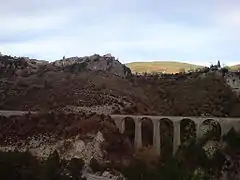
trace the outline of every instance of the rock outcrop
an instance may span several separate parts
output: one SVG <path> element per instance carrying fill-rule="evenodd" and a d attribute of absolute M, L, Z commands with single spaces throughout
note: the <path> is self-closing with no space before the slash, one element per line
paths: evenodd
<path fill-rule="evenodd" d="M 88 136 L 92 139 L 87 142 L 77 136 L 70 138 L 66 139 L 58 140 L 52 136 L 40 135 L 36 135 L 28 138 L 24 140 L 20 140 L 18 143 L 13 143 L 12 145 L 0 146 L 0 151 L 4 151 L 8 152 L 9 151 L 13 152 L 16 151 L 23 152 L 28 151 L 33 155 L 41 159 L 46 159 L 56 150 L 62 159 L 70 160 L 73 158 L 83 159 L 86 165 L 89 165 L 91 159 L 93 158 L 99 161 L 103 161 L 103 153 L 101 147 L 104 140 L 103 136 L 101 132 L 96 133 L 98 134 L 92 134 Z"/>
<path fill-rule="evenodd" d="M 231 87 L 233 91 L 237 93 L 239 96 L 240 94 L 240 73 L 238 72 L 230 72 L 232 73 L 228 73 L 225 75 L 226 83 Z"/>
<path fill-rule="evenodd" d="M 13 57 L 4 55 L 0 55 L 0 71 L 1 69 L 0 77 L 9 77 L 15 75 L 22 76 L 26 76 L 30 75 L 34 73 L 38 74 L 44 71 L 60 71 L 65 70 L 73 72 L 86 71 L 86 70 L 95 71 L 101 71 L 112 74 L 122 77 L 126 77 L 131 75 L 131 70 L 127 67 L 119 62 L 117 59 L 109 54 L 101 56 L 97 54 L 91 55 L 93 56 L 77 57 L 63 58 L 63 59 L 52 62 L 26 58 L 27 57 Z"/>
<path fill-rule="evenodd" d="M 54 65 L 58 67 L 65 68 L 63 69 L 69 68 L 73 71 L 75 72 L 83 70 L 100 71 L 102 71 L 117 75 L 122 77 L 126 77 L 130 75 L 131 75 L 131 71 L 129 68 L 122 64 L 114 57 L 109 54 L 101 56 L 97 54 L 95 54 L 91 56 L 80 57 L 76 57 L 64 58 L 61 60 L 56 61 L 52 63 Z"/>

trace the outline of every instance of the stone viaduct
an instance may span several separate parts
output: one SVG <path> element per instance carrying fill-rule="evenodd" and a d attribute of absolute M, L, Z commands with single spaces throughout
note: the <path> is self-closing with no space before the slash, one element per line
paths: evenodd
<path fill-rule="evenodd" d="M 116 125 L 121 133 L 124 133 L 126 126 L 125 128 L 125 123 L 127 119 L 132 119 L 134 122 L 135 126 L 134 145 L 136 149 L 138 149 L 142 147 L 142 122 L 144 119 L 148 119 L 152 121 L 153 127 L 153 147 L 156 153 L 160 154 L 161 149 L 160 144 L 160 124 L 162 120 L 166 119 L 171 121 L 173 126 L 173 153 L 175 154 L 178 148 L 181 144 L 181 140 L 180 138 L 181 132 L 180 127 L 181 123 L 183 120 L 187 120 L 192 122 L 195 124 L 196 134 L 196 138 L 200 138 L 202 134 L 201 130 L 201 126 L 208 120 L 210 120 L 218 124 L 219 128 L 220 126 L 221 136 L 222 136 L 228 133 L 231 128 L 233 128 L 237 131 L 240 131 L 240 118 L 219 118 L 215 117 L 211 118 L 207 117 L 191 117 L 163 116 L 159 116 L 129 115 L 111 115 L 112 119 L 114 119 Z"/>
<path fill-rule="evenodd" d="M 206 121 L 210 120 L 218 124 L 219 128 L 220 126 L 221 136 L 222 136 L 226 134 L 233 128 L 238 132 L 240 132 L 240 118 L 231 118 L 209 117 L 189 117 L 167 116 L 159 116 L 137 115 L 110 115 L 113 120 L 114 120 L 116 125 L 121 133 L 124 133 L 126 128 L 125 123 L 127 119 L 131 119 L 133 121 L 135 125 L 135 129 L 134 142 L 135 149 L 138 149 L 142 147 L 142 123 L 144 119 L 148 119 L 152 121 L 153 127 L 153 147 L 156 153 L 160 154 L 161 149 L 160 144 L 161 144 L 160 139 L 160 125 L 162 121 L 167 119 L 168 120 L 172 123 L 173 127 L 173 153 L 175 154 L 178 148 L 181 144 L 181 123 L 183 120 L 187 120 L 194 123 L 196 131 L 196 138 L 200 138 L 202 134 L 201 129 L 201 125 L 203 125 Z M 23 115 L 29 113 L 29 112 L 25 111 L 6 111 L 0 110 L 0 115 L 5 116 L 19 115 Z M 36 112 L 31 112 L 32 113 L 38 113 Z"/>

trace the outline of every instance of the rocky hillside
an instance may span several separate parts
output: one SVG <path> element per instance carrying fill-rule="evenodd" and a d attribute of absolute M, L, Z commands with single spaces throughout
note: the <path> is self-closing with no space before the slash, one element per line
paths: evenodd
<path fill-rule="evenodd" d="M 235 92 L 228 84 L 231 84 L 234 88 L 239 86 L 239 77 L 235 72 L 234 79 L 229 76 L 227 70 L 219 70 L 213 66 L 212 68 L 204 68 L 194 72 L 189 73 L 167 74 L 156 74 L 132 75 L 130 69 L 123 65 L 113 57 L 109 55 L 102 56 L 96 55 L 80 58 L 65 58 L 51 63 L 23 58 L 14 58 L 7 56 L 1 56 L 2 68 L 2 75 L 0 79 L 0 109 L 31 110 L 37 111 L 60 110 L 75 112 L 82 111 L 92 111 L 107 114 L 115 113 L 173 115 L 180 116 L 240 116 L 239 108 L 240 104 L 239 98 Z"/>
<path fill-rule="evenodd" d="M 6 56 L 0 55 L 0 78 L 11 78 L 15 76 L 21 77 L 26 76 L 28 76 L 39 71 L 40 67 L 48 63 L 45 61 L 38 61 L 38 60 L 21 57 L 16 57 Z"/>
<path fill-rule="evenodd" d="M 170 159 L 163 163 L 164 155 L 158 160 L 156 156 L 144 151 L 140 153 L 153 169 L 136 159 L 137 153 L 133 155 L 133 146 L 127 137 L 130 133 L 126 130 L 125 134 L 120 134 L 114 123 L 107 114 L 113 113 L 124 114 L 142 114 L 180 116 L 229 116 L 240 117 L 240 99 L 236 92 L 240 81 L 240 75 L 236 73 L 229 73 L 226 69 L 210 68 L 205 68 L 189 73 L 132 75 L 131 71 L 113 57 L 108 55 L 103 56 L 95 55 L 87 57 L 64 58 L 52 63 L 24 58 L 16 58 L 8 56 L 1 56 L 0 97 L 0 109 L 14 110 L 41 111 L 39 115 L 29 114 L 24 116 L 0 117 L 0 151 L 29 151 L 37 157 L 45 159 L 53 152 L 57 150 L 61 159 L 82 158 L 88 166 L 92 158 L 106 165 L 110 162 L 111 167 L 119 168 L 131 179 L 141 179 L 143 172 L 145 179 L 159 179 L 151 174 L 161 177 L 165 174 L 156 170 L 165 168 L 164 163 L 171 163 L 166 171 L 174 169 L 178 172 L 186 172 L 179 167 L 177 162 L 173 168 Z M 195 169 L 199 169 L 197 165 L 200 161 L 181 162 L 189 159 L 189 152 L 198 152 L 195 146 L 185 153 L 186 157 L 181 155 L 179 163 L 187 165 L 186 169 L 193 167 L 191 171 L 195 174 Z M 163 143 L 171 141 L 173 131 L 164 126 L 161 130 L 166 138 Z M 153 129 L 143 125 L 149 131 L 143 130 L 143 136 L 148 141 Z M 175 179 L 182 176 L 175 172 L 168 174 L 176 176 L 167 179 Z M 127 170 L 121 169 L 123 164 L 131 168 Z M 204 165 L 204 171 L 211 169 Z M 136 172 L 137 178 L 132 178 Z M 172 151 L 163 150 L 169 153 Z M 195 159 L 194 155 L 190 160 Z"/>
<path fill-rule="evenodd" d="M 186 74 L 164 75 L 156 75 L 134 76 L 131 81 L 136 85 L 134 86 L 139 86 L 142 88 L 150 103 L 148 107 L 149 112 L 163 115 L 186 116 L 240 116 L 240 102 L 239 97 L 233 90 L 226 82 L 225 76 L 222 72 L 214 71 L 205 72 L 195 72 Z M 147 107 L 139 103 L 137 105 L 126 110 L 126 114 L 130 114 L 134 112 L 138 112 L 143 113 L 145 108 Z M 236 74 L 239 83 L 240 76 Z M 237 82 L 235 79 L 235 83 Z"/>
<path fill-rule="evenodd" d="M 1 56 L 0 59 L 1 64 L 0 93 L 0 109 L 14 109 L 35 110 L 52 109 L 61 108 L 91 106 L 97 111 L 99 108 L 105 111 L 111 111 L 115 108 L 120 108 L 125 105 L 129 104 L 134 97 L 133 87 L 131 85 L 126 79 L 126 77 L 131 76 L 131 72 L 128 68 L 113 57 L 109 55 L 102 56 L 96 55 L 80 58 L 68 58 L 50 63 L 49 62 L 33 60 L 26 58 L 16 58 L 8 56 Z M 119 89 L 119 86 L 126 87 L 123 91 Z"/>
<path fill-rule="evenodd" d="M 65 159 L 70 159 L 75 157 L 84 159 L 88 165 L 92 157 L 98 160 L 111 159 L 112 155 L 121 159 L 121 157 L 131 155 L 132 150 L 124 137 L 119 132 L 114 122 L 110 117 L 102 115 L 98 115 L 94 113 L 88 114 L 83 113 L 77 114 L 46 113 L 36 115 L 14 116 L 8 118 L 0 116 L 0 150 L 5 151 L 12 151 L 16 150 L 25 152 L 26 148 L 34 155 L 40 158 L 46 158 L 56 150 L 59 152 L 61 157 Z"/>
<path fill-rule="evenodd" d="M 33 74 L 37 74 L 42 73 L 48 71 L 64 71 L 72 73 L 82 71 L 96 71 L 94 72 L 103 71 L 106 73 L 113 74 L 121 77 L 125 77 L 131 75 L 130 69 L 120 63 L 119 61 L 109 54 L 102 56 L 95 54 L 91 56 L 63 58 L 62 60 L 58 60 L 53 62 L 43 61 L 21 57 L 15 57 L 0 55 L 0 68 L 1 72 L 0 77 L 5 78 L 13 77 L 17 76 L 20 77 L 25 76 L 29 76 Z"/>

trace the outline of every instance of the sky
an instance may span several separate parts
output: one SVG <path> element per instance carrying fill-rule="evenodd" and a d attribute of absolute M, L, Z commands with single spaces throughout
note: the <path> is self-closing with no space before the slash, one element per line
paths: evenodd
<path fill-rule="evenodd" d="M 240 0 L 20 0 L 0 0 L 0 53 L 16 56 L 24 56 L 44 60 L 52 61 L 66 57 L 91 55 L 96 53 L 101 55 L 110 53 L 124 63 L 139 61 L 151 61 L 166 60 L 186 62 L 203 65 L 207 65 L 215 63 L 219 60 L 224 64 L 229 65 L 240 64 Z"/>

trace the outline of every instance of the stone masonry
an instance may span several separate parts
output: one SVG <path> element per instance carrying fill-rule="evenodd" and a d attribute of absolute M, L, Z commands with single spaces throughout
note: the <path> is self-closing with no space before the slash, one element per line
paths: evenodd
<path fill-rule="evenodd" d="M 200 138 L 202 134 L 201 131 L 201 125 L 205 123 L 204 122 L 208 120 L 212 120 L 219 124 L 221 131 L 221 136 L 222 136 L 228 133 L 231 128 L 233 128 L 237 131 L 240 131 L 240 118 L 215 118 L 217 117 L 212 118 L 204 117 L 206 118 L 200 117 L 179 117 L 173 116 L 175 117 L 167 116 L 168 117 L 160 116 L 149 116 L 123 115 L 111 115 L 111 116 L 114 120 L 121 133 L 124 133 L 125 129 L 125 120 L 126 118 L 130 118 L 134 121 L 135 125 L 135 132 L 134 143 L 135 149 L 138 149 L 142 147 L 142 127 L 141 129 L 142 120 L 145 118 L 151 119 L 153 124 L 153 147 L 156 153 L 160 154 L 161 149 L 160 144 L 160 124 L 162 119 L 166 119 L 170 120 L 173 124 L 173 151 L 174 155 L 177 152 L 178 148 L 181 144 L 181 138 L 180 140 L 181 135 L 180 126 L 182 120 L 187 119 L 194 122 L 196 129 L 196 138 Z"/>

